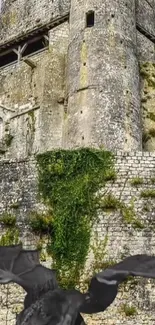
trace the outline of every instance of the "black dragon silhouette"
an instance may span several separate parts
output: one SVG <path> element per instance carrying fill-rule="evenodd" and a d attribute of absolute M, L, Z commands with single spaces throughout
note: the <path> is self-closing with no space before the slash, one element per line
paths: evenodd
<path fill-rule="evenodd" d="M 144 255 L 146 254 L 129 256 L 122 261 L 94 275 L 90 282 L 88 291 L 84 294 L 77 290 L 65 290 L 59 287 L 56 278 L 56 271 L 45 267 L 39 263 L 39 252 L 36 250 L 24 250 L 21 243 L 20 245 L 6 246 L 0 246 L 0 284 L 6 284 L 12 282 L 16 283 L 22 287 L 26 292 L 24 303 L 24 308 L 20 314 L 17 317 L 16 325 L 84 325 L 85 323 L 80 313 L 92 314 L 104 311 L 114 300 L 117 294 L 119 284 L 128 278 L 128 276 L 137 276 L 149 278 L 155 278 L 155 256 Z"/>

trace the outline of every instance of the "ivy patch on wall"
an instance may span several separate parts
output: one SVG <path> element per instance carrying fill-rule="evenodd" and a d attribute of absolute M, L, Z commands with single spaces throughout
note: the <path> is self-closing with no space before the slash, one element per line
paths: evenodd
<path fill-rule="evenodd" d="M 43 201 L 49 208 L 51 212 L 51 217 L 53 221 L 53 228 L 48 247 L 48 253 L 52 255 L 54 266 L 58 271 L 58 277 L 63 287 L 73 287 L 78 284 L 79 278 L 84 266 L 88 252 L 91 232 L 93 222 L 97 220 L 97 208 L 100 198 L 97 194 L 100 189 L 104 186 L 107 180 L 107 175 L 112 175 L 112 178 L 108 176 L 108 181 L 114 178 L 114 161 L 113 156 L 110 152 L 93 149 L 84 148 L 77 150 L 63 150 L 47 152 L 43 154 L 37 155 L 37 159 L 39 180 L 39 192 Z"/>

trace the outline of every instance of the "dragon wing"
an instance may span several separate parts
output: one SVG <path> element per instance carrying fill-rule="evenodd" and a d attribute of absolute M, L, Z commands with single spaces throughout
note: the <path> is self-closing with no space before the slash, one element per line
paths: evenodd
<path fill-rule="evenodd" d="M 144 254 L 140 255 L 129 256 L 122 261 L 100 272 L 93 277 L 90 284 L 89 289 L 89 294 L 90 298 L 86 301 L 84 303 L 80 309 L 80 312 L 89 314 L 101 312 L 105 310 L 114 300 L 117 294 L 118 290 L 118 285 L 130 276 L 137 276 L 149 278 L 155 278 L 155 256 L 151 256 Z"/>
<path fill-rule="evenodd" d="M 46 284 L 50 282 L 51 284 L 50 289 L 54 288 L 57 286 L 56 280 L 56 276 L 55 271 L 47 268 L 40 264 L 39 259 L 39 254 L 38 250 L 24 250 L 21 244 L 17 245 L 7 246 L 0 246 L 0 284 L 4 284 L 14 282 L 18 284 L 23 287 L 25 291 L 30 292 L 34 288 L 42 288 L 46 287 Z"/>

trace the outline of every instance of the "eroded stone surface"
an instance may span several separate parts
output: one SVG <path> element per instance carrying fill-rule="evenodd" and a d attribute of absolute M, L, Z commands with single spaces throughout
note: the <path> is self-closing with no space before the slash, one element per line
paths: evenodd
<path fill-rule="evenodd" d="M 61 0 L 36 2 L 21 0 L 12 2 L 8 1 L 2 2 L 1 25 L 1 44 L 5 42 L 14 41 L 31 30 L 40 29 L 51 22 L 67 14 L 71 17 L 67 22 L 57 21 L 54 26 L 49 27 L 49 45 L 47 49 L 29 57 L 37 67 L 33 68 L 24 62 L 12 64 L 0 70 L 0 105 L 12 110 L 3 123 L 3 136 L 5 141 L 5 129 L 9 128 L 12 139 L 11 143 L 6 146 L 4 140 L 0 155 L 1 159 L 6 158 L 24 158 L 36 152 L 40 152 L 60 147 L 72 147 L 87 146 L 104 147 L 108 149 L 135 150 L 142 150 L 142 116 L 140 96 L 139 62 L 154 61 L 154 44 L 149 35 L 154 35 L 154 2 L 132 0 L 127 5 L 126 0 L 97 2 L 92 0 L 86 1 L 63 1 Z M 86 27 L 86 15 L 90 10 L 94 12 L 94 26 Z M 3 119 L 2 109 L 0 107 L 0 118 Z M 141 30 L 136 30 L 136 26 L 141 26 Z M 21 46 L 25 43 L 23 39 Z"/>

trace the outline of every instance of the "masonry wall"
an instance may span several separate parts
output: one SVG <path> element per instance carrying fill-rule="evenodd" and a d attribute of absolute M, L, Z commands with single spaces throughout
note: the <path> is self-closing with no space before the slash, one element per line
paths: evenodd
<path fill-rule="evenodd" d="M 3 68 L 0 75 L 0 103 L 5 107 L 10 108 L 7 110 L 0 108 L 0 116 L 3 120 L 4 111 L 9 113 L 3 124 L 3 133 L 0 141 L 4 142 L 5 151 L 0 154 L 0 159 L 9 158 L 21 158 L 29 156 L 36 152 L 40 152 L 54 148 L 61 147 L 62 143 L 62 139 L 64 118 L 64 92 L 65 70 L 69 28 L 68 22 L 65 22 L 49 31 L 49 48 L 46 50 L 32 56 L 31 59 L 36 66 L 34 70 L 24 62 L 17 63 Z M 9 146 L 5 146 L 5 139 L 8 133 L 12 136 L 12 140 Z"/>
<path fill-rule="evenodd" d="M 9 41 L 8 37 L 15 39 L 24 30 L 25 34 L 29 30 L 48 22 L 49 20 L 70 12 L 70 21 L 61 24 L 49 30 L 49 49 L 29 57 L 36 64 L 36 68 L 32 68 L 22 61 L 18 64 L 13 64 L 7 67 L 3 67 L 0 72 L 0 104 L 8 109 L 6 113 L 0 106 L 0 119 L 4 114 L 8 116 L 7 125 L 3 125 L 3 133 L 4 139 L 10 131 L 12 142 L 0 150 L 0 159 L 11 158 L 23 158 L 35 153 L 60 147 L 92 146 L 126 150 L 143 150 L 151 151 L 155 148 L 154 139 L 143 146 L 143 134 L 147 129 L 146 114 L 143 114 L 143 83 L 140 76 L 140 64 L 150 61 L 154 63 L 154 42 L 136 28 L 137 24 L 149 33 L 154 34 L 154 2 L 132 0 L 128 6 L 125 1 L 101 3 L 97 5 L 93 1 L 85 2 L 78 2 L 78 7 L 76 0 L 69 2 L 55 1 L 36 2 L 32 7 L 31 2 L 6 1 L 2 6 L 2 12 L 0 18 L 5 23 L 2 27 L 2 36 L 4 41 Z M 94 10 L 95 18 L 94 27 L 86 28 L 86 13 L 90 10 Z M 4 17 L 14 17 L 16 11 L 21 16 L 16 18 L 12 26 L 11 18 L 5 21 Z M 2 131 L 0 133 L 0 149 L 1 149 Z M 24 19 L 20 13 L 21 9 L 24 14 Z M 148 96 L 153 96 L 148 90 Z M 151 104 L 153 112 L 155 106 Z M 32 19 L 32 16 L 41 18 Z"/>
<path fill-rule="evenodd" d="M 67 133 L 67 145 L 71 147 L 78 146 L 103 146 L 110 149 L 135 150 L 141 150 L 142 141 L 141 132 L 140 99 L 139 92 L 139 78 L 138 63 L 136 53 L 136 29 L 135 0 L 130 1 L 127 6 L 126 1 L 101 1 L 96 5 L 95 1 L 81 2 L 77 7 L 77 0 L 71 1 L 70 22 L 71 29 L 70 33 L 68 59 L 68 110 Z M 90 27 L 86 27 L 86 15 L 90 10 L 94 10 L 94 26 Z"/>
<path fill-rule="evenodd" d="M 143 1 L 137 0 L 136 5 L 136 19 L 137 23 L 145 29 L 145 30 L 153 35 L 155 35 L 155 31 L 154 18 L 155 5 L 154 0 L 150 1 L 142 0 Z M 155 59 L 154 42 L 153 42 L 144 35 L 138 31 L 137 32 L 137 53 L 140 61 L 151 61 Z"/>
<path fill-rule="evenodd" d="M 155 153 L 130 152 L 130 153 L 117 152 L 116 161 L 117 180 L 113 183 L 107 185 L 103 192 L 106 195 L 110 192 L 121 202 L 125 203 L 127 207 L 133 206 L 136 219 L 143 223 L 143 228 L 133 227 L 130 223 L 126 223 L 119 209 L 115 211 L 100 213 L 100 222 L 96 225 L 95 229 L 98 233 L 101 240 L 108 236 L 108 240 L 105 252 L 106 252 L 104 260 L 114 259 L 112 260 L 120 260 L 128 255 L 145 253 L 150 254 L 155 254 L 155 199 L 150 197 L 146 198 L 141 197 L 143 191 L 155 190 L 154 180 L 155 172 Z M 140 279 L 139 284 L 122 287 L 114 303 L 103 313 L 98 316 L 91 317 L 92 321 L 88 320 L 88 324 L 100 324 L 106 323 L 107 324 L 125 324 L 129 325 L 134 324 L 146 324 L 153 325 L 155 320 L 154 310 L 155 306 L 155 282 L 152 280 Z M 128 306 L 135 306 L 137 314 L 130 317 L 125 315 L 124 308 L 124 303 Z M 141 178 L 144 181 L 142 185 L 133 186 L 131 184 L 135 177 Z M 90 253 L 90 260 L 94 257 Z M 89 261 L 88 266 L 88 270 L 91 263 Z"/>
<path fill-rule="evenodd" d="M 24 32 L 25 33 L 38 27 L 42 26 L 42 25 L 51 21 L 55 18 L 63 15 L 69 12 L 70 4 L 70 0 L 60 0 L 48 1 L 44 0 L 40 1 L 34 0 L 28 0 L 30 1 L 24 0 L 14 1 L 10 0 L 4 1 L 2 0 L 2 6 L 0 18 L 0 26 L 1 32 L 0 39 L 0 43 L 6 42 L 20 35 Z"/>
<path fill-rule="evenodd" d="M 145 253 L 150 254 L 155 254 L 155 197 L 142 198 L 141 193 L 145 190 L 155 190 L 155 153 L 130 152 L 130 153 L 117 152 L 115 166 L 117 174 L 117 178 L 115 182 L 107 183 L 106 188 L 103 189 L 103 198 L 110 192 L 121 202 L 125 203 L 128 208 L 132 206 L 134 210 L 134 217 L 142 223 L 143 227 L 133 226 L 131 220 L 127 223 L 119 209 L 108 211 L 99 211 L 99 221 L 94 227 L 92 234 L 92 243 L 94 243 L 94 235 L 97 230 L 98 236 L 99 244 L 107 237 L 108 239 L 105 251 L 104 261 L 114 260 L 118 261 L 131 254 Z M 0 164 L 0 177 L 1 181 L 0 186 L 0 213 L 7 211 L 16 214 L 19 221 L 23 223 L 30 211 L 44 209 L 38 200 L 37 175 L 36 163 L 34 159 L 19 161 L 6 161 Z M 107 325 L 118 324 L 124 324 L 131 325 L 135 323 L 153 325 L 155 319 L 154 312 L 155 284 L 153 280 L 147 280 L 141 279 L 139 283 L 126 286 L 121 288 L 116 300 L 105 312 L 92 317 L 84 315 L 88 325 L 93 324 L 103 324 L 104 321 Z M 16 292 L 15 287 L 7 287 L 11 289 L 2 286 L 1 295 L 1 309 L 0 324 L 9 323 L 14 324 L 15 311 L 19 311 L 22 307 L 22 298 L 19 299 L 19 287 Z M 37 243 L 37 238 L 30 234 L 27 228 L 23 229 L 21 224 L 21 237 L 25 247 L 34 248 Z M 124 303 L 128 306 L 135 305 L 137 315 L 127 317 L 124 311 Z M 86 277 L 90 275 L 91 264 L 94 260 L 93 252 L 90 251 L 85 271 Z M 143 184 L 135 186 L 130 184 L 136 176 L 143 180 Z M 13 202 L 19 202 L 19 207 L 15 209 L 11 207 Z M 7 293 L 6 290 L 13 290 L 10 297 Z M 4 233 L 5 229 L 1 228 L 0 233 Z"/>

